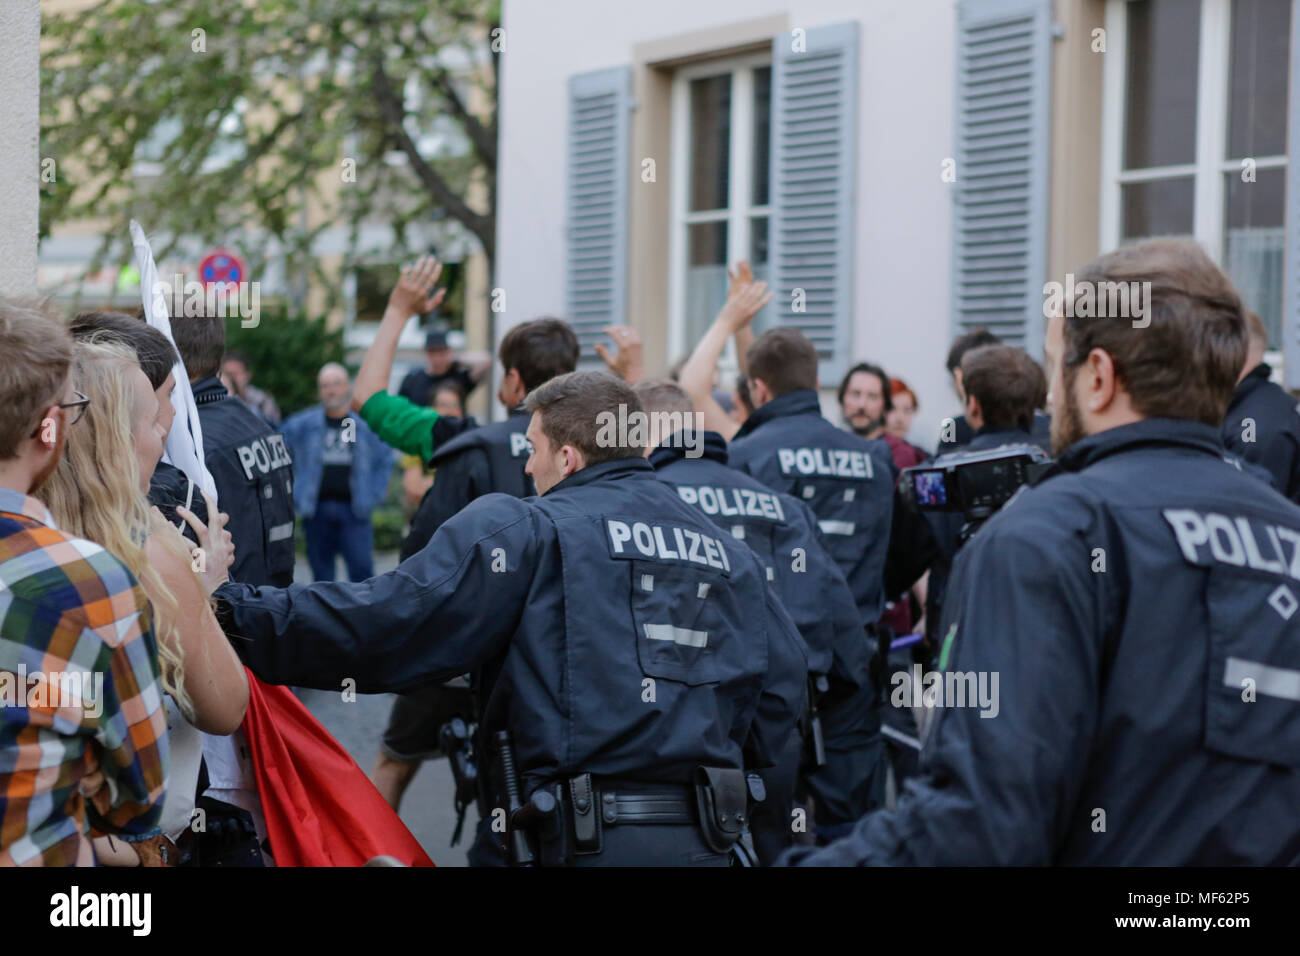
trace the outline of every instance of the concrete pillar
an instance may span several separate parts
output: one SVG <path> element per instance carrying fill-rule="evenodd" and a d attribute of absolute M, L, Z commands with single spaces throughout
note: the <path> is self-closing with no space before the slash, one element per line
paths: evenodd
<path fill-rule="evenodd" d="M 38 0 L 5 0 L 0 6 L 0 100 L 4 105 L 4 135 L 0 136 L 0 294 L 27 295 L 36 292 L 39 204 L 40 9 Z"/>

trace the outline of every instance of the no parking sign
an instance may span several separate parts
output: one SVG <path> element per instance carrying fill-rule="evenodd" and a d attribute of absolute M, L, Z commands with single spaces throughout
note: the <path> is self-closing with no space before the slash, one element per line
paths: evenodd
<path fill-rule="evenodd" d="M 234 252 L 226 249 L 216 249 L 205 256 L 199 263 L 199 279 L 204 286 L 213 285 L 239 284 L 245 280 L 247 268 L 242 258 Z"/>

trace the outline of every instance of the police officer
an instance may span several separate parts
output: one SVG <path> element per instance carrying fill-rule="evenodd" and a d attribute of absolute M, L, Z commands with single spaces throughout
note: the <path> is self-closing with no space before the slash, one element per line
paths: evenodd
<path fill-rule="evenodd" d="M 967 353 L 975 349 L 1003 343 L 996 335 L 984 328 L 977 328 L 959 336 L 952 342 L 946 360 L 946 367 L 952 381 L 953 388 L 964 407 L 967 401 L 962 364 Z M 978 429 L 964 414 L 956 418 L 945 420 L 941 429 L 937 454 L 946 454 L 961 450 L 970 443 Z M 1045 413 L 1035 410 L 1030 431 L 1036 443 L 1046 447 L 1050 442 L 1050 419 Z"/>
<path fill-rule="evenodd" d="M 896 471 L 888 446 L 881 440 L 868 440 L 835 427 L 821 415 L 817 391 L 818 356 L 812 343 L 797 329 L 779 328 L 762 333 L 748 349 L 747 364 L 755 410 L 738 432 L 730 447 L 731 465 L 769 487 L 805 502 L 814 511 L 830 552 L 846 578 L 860 613 L 856 635 L 876 654 L 874 624 L 880 617 L 884 606 L 884 570 L 891 532 Z M 832 673 L 829 699 L 820 703 L 827 764 L 809 778 L 819 838 L 826 839 L 846 831 L 853 821 L 885 800 L 885 773 L 877 700 L 879 688 L 868 673 L 858 672 L 844 685 Z"/>
<path fill-rule="evenodd" d="M 220 609 L 246 662 L 265 680 L 331 689 L 350 677 L 361 692 L 402 691 L 482 667 L 486 699 L 479 737 L 507 755 L 500 732 L 509 735 L 513 760 L 494 760 L 494 817 L 512 822 L 512 855 L 545 863 L 725 865 L 747 819 L 745 771 L 771 766 L 803 710 L 807 664 L 795 626 L 765 583 L 765 570 L 752 552 L 680 500 L 642 458 L 643 447 L 609 432 L 608 423 L 640 407 L 632 389 L 606 373 L 577 372 L 555 378 L 529 395 L 530 474 L 541 497 L 483 496 L 441 526 L 424 549 L 387 574 L 359 584 L 323 583 L 280 590 L 230 584 L 219 590 Z M 512 775 L 518 779 L 518 800 L 510 798 Z M 559 818 L 547 812 L 551 798 L 559 803 Z M 510 812 L 521 801 L 529 813 Z"/>
<path fill-rule="evenodd" d="M 351 404 L 381 439 L 402 451 L 416 455 L 436 469 L 436 479 L 421 501 L 401 550 L 402 561 L 422 550 L 439 526 L 479 496 L 495 492 L 522 498 L 536 493 L 525 469 L 531 449 L 524 434 L 530 418 L 521 407 L 527 393 L 548 379 L 575 369 L 580 347 L 569 324 L 551 317 L 515 325 L 502 339 L 499 351 L 503 372 L 498 398 L 510 411 L 508 419 L 455 434 L 459 425 L 402 395 L 390 395 L 386 390 L 400 333 L 412 316 L 436 308 L 442 293 L 434 290 L 441 268 L 433 257 L 424 257 L 403 271 L 389 298 L 378 332 L 358 374 Z M 475 715 L 474 700 L 465 678 L 459 677 L 445 685 L 431 685 L 395 699 L 371 779 L 396 810 L 422 760 L 441 754 L 440 729 L 456 716 L 471 721 Z M 480 818 L 480 835 L 490 834 L 490 820 Z M 471 850 L 471 863 L 490 863 Z M 460 820 L 466 807 L 457 803 Z"/>
<path fill-rule="evenodd" d="M 1267 331 L 1256 313 L 1247 312 L 1248 349 L 1246 358 L 1222 428 L 1222 436 L 1226 448 L 1248 462 L 1263 467 L 1271 474 L 1273 486 L 1293 501 L 1300 502 L 1300 404 L 1281 387 L 1270 381 L 1271 368 L 1263 359 L 1267 344 Z"/>
<path fill-rule="evenodd" d="M 1295 865 L 1300 859 L 1300 620 L 1300 508 L 1225 461 L 1219 430 L 1247 349 L 1243 304 L 1230 281 L 1193 241 L 1158 239 L 1104 255 L 1076 275 L 1076 283 L 1150 283 L 1142 319 L 1051 317 L 1047 337 L 1056 472 L 1018 494 L 973 537 L 957 558 L 944 617 L 945 641 L 934 691 L 945 698 L 922 754 L 922 773 L 891 811 L 869 815 L 844 840 L 795 859 L 820 864 Z M 987 688 L 973 708 L 968 690 Z"/>
<path fill-rule="evenodd" d="M 861 637 L 855 600 L 842 574 L 824 547 L 814 514 L 800 500 L 775 492 L 753 478 L 729 467 L 727 443 L 719 433 L 697 429 L 691 399 L 678 384 L 666 380 L 641 383 L 635 388 L 649 421 L 647 455 L 659 478 L 673 484 L 681 498 L 756 552 L 773 586 L 805 641 L 814 696 L 827 693 L 832 673 L 841 693 L 852 694 L 867 671 L 871 651 Z M 781 850 L 792 845 L 797 819 L 793 819 L 795 783 L 805 748 L 811 749 L 810 769 L 816 769 L 816 749 L 821 737 L 820 717 L 811 715 L 817 726 L 807 728 L 809 740 L 792 737 L 784 759 L 764 775 L 766 797 L 754 808 L 751 822 L 757 854 L 762 863 L 773 862 Z"/>
<path fill-rule="evenodd" d="M 1023 349 L 993 343 L 968 350 L 964 353 L 959 370 L 963 388 L 965 420 L 973 430 L 971 439 L 959 451 L 974 452 L 1012 444 L 1037 445 L 1050 453 L 1050 439 L 1041 438 L 1033 432 L 1035 411 L 1045 403 L 1047 386 L 1042 369 Z M 961 545 L 965 518 L 960 514 L 931 512 L 926 514 L 938 546 L 938 553 L 931 568 L 926 598 L 926 635 L 931 649 L 937 649 L 942 606 L 953 561 Z M 935 465 L 945 464 L 952 451 L 936 459 Z"/>
<path fill-rule="evenodd" d="M 228 526 L 237 550 L 229 573 L 233 580 L 256 585 L 286 586 L 294 581 L 294 510 L 292 500 L 292 462 L 284 440 L 262 417 L 223 387 L 219 377 L 225 345 L 225 319 L 217 316 L 178 314 L 172 322 L 173 337 L 190 379 L 203 435 L 205 463 L 217 488 L 219 507 L 231 517 Z"/>

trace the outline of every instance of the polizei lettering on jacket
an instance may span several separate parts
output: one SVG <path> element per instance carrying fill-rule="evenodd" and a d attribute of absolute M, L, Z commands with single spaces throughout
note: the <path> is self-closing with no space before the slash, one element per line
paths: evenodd
<path fill-rule="evenodd" d="M 1189 563 L 1205 566 L 1214 563 L 1250 568 L 1300 580 L 1300 530 L 1239 516 L 1229 516 L 1212 512 L 1199 512 L 1187 509 L 1165 509 L 1163 514 L 1173 531 L 1182 554 Z"/>
<path fill-rule="evenodd" d="M 283 435 L 274 433 L 237 447 L 236 451 L 247 480 L 251 480 L 255 471 L 259 474 L 264 475 L 277 468 L 291 464 L 291 458 L 285 445 Z"/>
<path fill-rule="evenodd" d="M 782 448 L 777 451 L 780 469 L 784 475 L 815 475 L 854 479 L 873 479 L 873 466 L 871 457 L 867 452 L 842 449 L 817 447 L 813 448 Z"/>
<path fill-rule="evenodd" d="M 708 486 L 695 486 L 680 485 L 676 488 L 682 501 L 697 508 L 708 515 L 737 516 L 761 518 L 777 521 L 785 521 L 780 501 L 775 494 L 742 488 L 727 488 Z"/>
<path fill-rule="evenodd" d="M 677 525 L 635 521 L 627 521 L 606 518 L 611 557 L 626 559 L 644 558 L 702 565 L 729 573 L 729 561 L 725 547 L 719 539 L 695 530 Z"/>

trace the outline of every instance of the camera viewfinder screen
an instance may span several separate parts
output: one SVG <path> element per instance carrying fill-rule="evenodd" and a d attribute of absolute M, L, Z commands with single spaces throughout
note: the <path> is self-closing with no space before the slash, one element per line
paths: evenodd
<path fill-rule="evenodd" d="M 947 499 L 944 475 L 941 471 L 927 471 L 913 475 L 915 493 L 918 503 L 923 506 L 947 505 Z"/>

